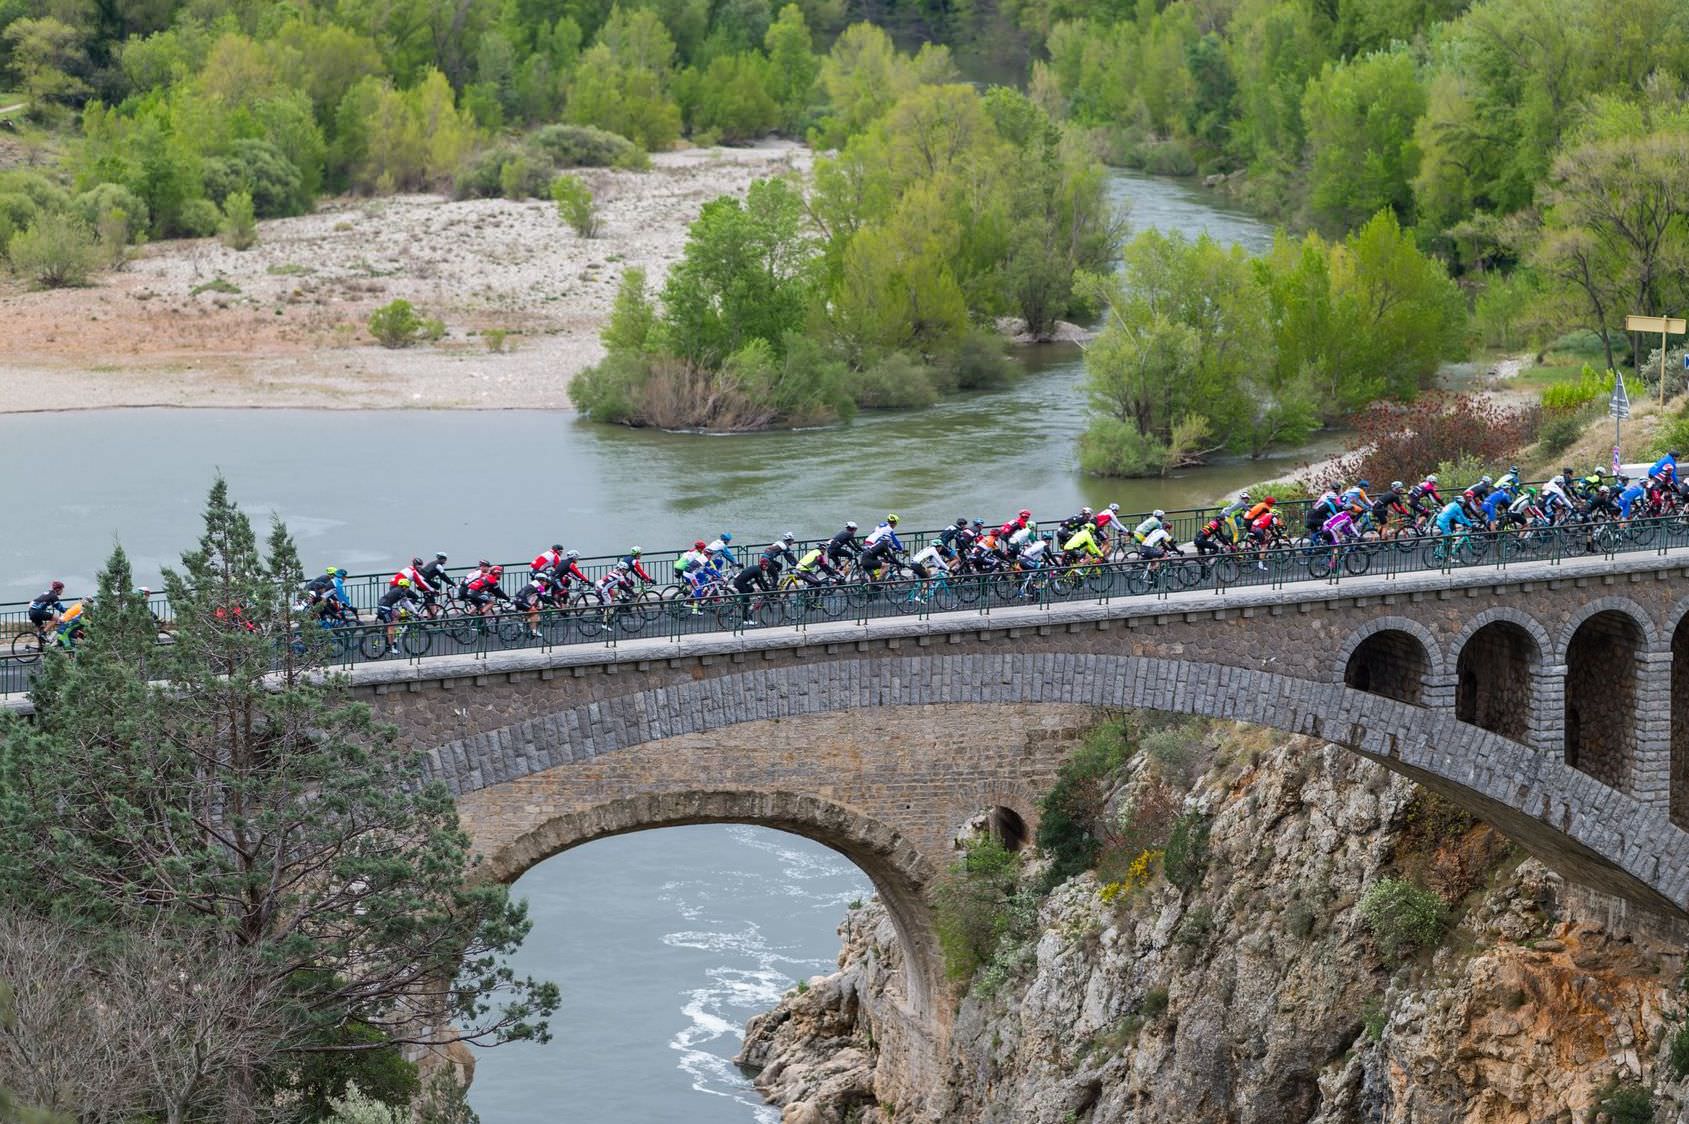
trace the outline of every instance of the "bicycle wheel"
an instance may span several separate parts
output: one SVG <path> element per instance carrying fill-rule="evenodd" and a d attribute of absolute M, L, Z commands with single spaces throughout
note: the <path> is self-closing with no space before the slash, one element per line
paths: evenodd
<path fill-rule="evenodd" d="M 1166 572 L 1164 579 L 1171 590 L 1180 591 L 1196 587 L 1203 583 L 1205 571 L 1203 565 L 1195 559 L 1173 559 L 1164 564 Z"/>
<path fill-rule="evenodd" d="M 1626 538 L 1637 547 L 1647 547 L 1653 544 L 1658 533 L 1659 525 L 1653 519 L 1633 521 L 1627 529 Z"/>
<path fill-rule="evenodd" d="M 1445 569 L 1449 564 L 1446 545 L 1441 538 L 1437 537 L 1426 542 L 1422 548 L 1421 557 L 1424 569 Z"/>
<path fill-rule="evenodd" d="M 404 628 L 400 635 L 400 645 L 405 654 L 414 658 L 419 658 L 427 654 L 432 645 L 432 634 L 430 629 L 419 623 L 412 623 Z"/>
<path fill-rule="evenodd" d="M 1339 564 L 1336 548 L 1327 547 L 1310 553 L 1307 560 L 1307 567 L 1310 575 L 1316 579 L 1327 579 Z"/>
<path fill-rule="evenodd" d="M 959 606 L 960 600 L 956 587 L 950 579 L 942 579 L 932 588 L 931 601 L 932 610 L 936 612 L 948 612 L 956 610 Z"/>
<path fill-rule="evenodd" d="M 379 628 L 373 628 L 364 633 L 359 642 L 359 648 L 365 658 L 372 660 L 383 658 L 389 650 L 387 638 L 385 632 Z"/>
<path fill-rule="evenodd" d="M 738 631 L 745 627 L 749 619 L 748 605 L 742 605 L 738 598 L 722 599 L 713 606 L 714 619 L 719 630 Z"/>
<path fill-rule="evenodd" d="M 625 635 L 635 635 L 642 631 L 650 621 L 636 601 L 614 605 L 609 611 L 609 624 L 617 631 Z"/>
<path fill-rule="evenodd" d="M 564 630 L 573 632 L 588 639 L 595 638 L 603 634 L 606 624 L 605 614 L 600 607 L 581 604 L 577 602 L 559 613 L 560 620 L 564 622 Z"/>
<path fill-rule="evenodd" d="M 753 606 L 753 619 L 762 627 L 776 627 L 786 623 L 786 599 L 766 593 Z"/>
<path fill-rule="evenodd" d="M 951 578 L 951 587 L 958 602 L 965 604 L 973 604 L 979 601 L 984 592 L 983 583 L 978 575 L 970 573 L 960 573 Z"/>
<path fill-rule="evenodd" d="M 927 592 L 922 582 L 896 583 L 888 592 L 888 598 L 898 613 L 904 615 L 912 615 L 925 611 L 927 604 Z"/>
<path fill-rule="evenodd" d="M 17 633 L 12 640 L 11 651 L 14 658 L 23 663 L 34 662 L 40 658 L 42 647 L 40 634 L 32 631 Z"/>
<path fill-rule="evenodd" d="M 1128 563 L 1123 571 L 1123 580 L 1126 590 L 1133 595 L 1142 595 L 1148 593 L 1151 589 L 1154 582 L 1147 563 L 1140 562 Z"/>
<path fill-rule="evenodd" d="M 1370 567 L 1374 552 L 1362 549 L 1351 549 L 1344 552 L 1342 558 L 1342 564 L 1345 572 L 1353 576 L 1359 576 L 1366 573 Z"/>
<path fill-rule="evenodd" d="M 1210 573 L 1213 581 L 1219 585 L 1231 585 L 1237 583 L 1241 575 L 1241 568 L 1236 558 L 1231 556 L 1221 556 L 1213 562 Z"/>
<path fill-rule="evenodd" d="M 442 626 L 445 634 L 461 646 L 469 647 L 476 643 L 481 632 L 481 619 L 479 613 L 472 615 L 465 615 L 451 618 Z"/>

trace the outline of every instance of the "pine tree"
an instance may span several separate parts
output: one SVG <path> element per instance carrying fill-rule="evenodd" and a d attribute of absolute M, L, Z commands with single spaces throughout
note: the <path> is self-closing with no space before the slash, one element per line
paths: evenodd
<path fill-rule="evenodd" d="M 470 1040 L 481 1043 L 546 1036 L 546 1020 L 558 1002 L 554 985 L 516 977 L 504 960 L 530 928 L 525 909 L 500 885 L 475 877 L 469 844 L 444 785 L 424 782 L 418 761 L 297 642 L 298 612 L 291 601 L 301 573 L 294 545 L 278 522 L 263 549 L 220 478 L 210 492 L 201 541 L 166 578 L 176 642 L 162 646 L 122 550 L 115 551 L 85 612 L 86 636 L 73 658 L 50 661 L 34 693 L 35 724 L 11 723 L 0 740 L 0 901 L 113 931 L 157 927 L 161 919 L 198 939 L 209 937 L 248 956 L 252 1007 L 285 1012 L 272 1063 L 250 1080 L 282 1081 L 305 1054 Z"/>

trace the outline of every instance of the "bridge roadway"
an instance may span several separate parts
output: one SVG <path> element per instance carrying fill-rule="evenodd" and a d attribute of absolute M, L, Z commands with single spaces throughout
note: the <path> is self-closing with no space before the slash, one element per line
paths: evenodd
<path fill-rule="evenodd" d="M 1236 720 L 1337 743 L 1418 781 L 1482 816 L 1573 880 L 1672 919 L 1689 915 L 1689 547 L 1666 550 L 1293 584 L 834 623 L 367 664 L 346 673 L 351 685 L 453 791 L 489 876 L 509 881 L 552 854 L 607 835 L 675 824 L 745 821 L 805 834 L 850 856 L 877 885 L 903 941 L 905 992 L 882 1045 L 918 1070 L 941 1050 L 949 1016 L 926 890 L 953 853 L 956 831 L 983 811 L 1012 840 L 1036 832 L 1037 805 L 1073 739 L 1099 708 L 1137 708 Z"/>

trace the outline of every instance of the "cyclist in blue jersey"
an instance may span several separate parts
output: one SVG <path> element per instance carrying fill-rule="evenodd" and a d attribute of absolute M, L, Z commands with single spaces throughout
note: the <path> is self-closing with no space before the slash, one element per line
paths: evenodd
<path fill-rule="evenodd" d="M 1638 501 L 1642 500 L 1646 493 L 1645 484 L 1641 481 L 1630 481 L 1618 496 L 1617 501 L 1621 518 L 1629 520 L 1632 516 L 1632 510 Z"/>
<path fill-rule="evenodd" d="M 1439 533 L 1446 535 L 1452 534 L 1456 525 L 1470 529 L 1474 526 L 1473 521 L 1462 503 L 1457 500 L 1447 504 L 1434 520 Z"/>

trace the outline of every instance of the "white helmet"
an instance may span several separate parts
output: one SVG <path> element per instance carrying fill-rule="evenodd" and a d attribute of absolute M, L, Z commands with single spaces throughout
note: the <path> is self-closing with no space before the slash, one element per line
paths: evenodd
<path fill-rule="evenodd" d="M 1432 484 L 1435 484 L 1439 482 L 1438 475 L 1434 472 L 1427 474 L 1426 481 Z"/>
<path fill-rule="evenodd" d="M 789 530 L 784 532 L 781 538 L 781 541 L 788 544 L 795 542 L 795 533 Z"/>
<path fill-rule="evenodd" d="M 1157 508 L 1152 512 L 1153 518 L 1160 519 L 1165 516 L 1165 510 Z"/>

